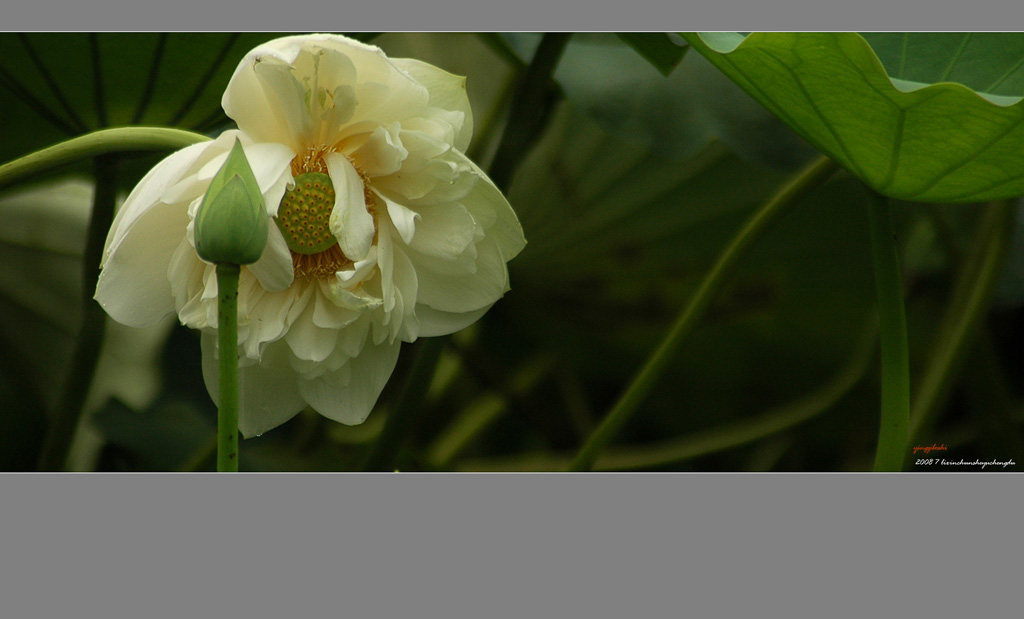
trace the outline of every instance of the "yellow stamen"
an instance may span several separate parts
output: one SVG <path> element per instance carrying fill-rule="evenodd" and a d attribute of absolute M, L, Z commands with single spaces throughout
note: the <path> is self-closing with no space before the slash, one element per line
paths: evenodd
<path fill-rule="evenodd" d="M 292 251 L 294 273 L 296 278 L 305 278 L 326 279 L 332 277 L 336 273 L 353 263 L 346 257 L 337 243 L 326 250 L 315 254 L 300 254 Z"/>

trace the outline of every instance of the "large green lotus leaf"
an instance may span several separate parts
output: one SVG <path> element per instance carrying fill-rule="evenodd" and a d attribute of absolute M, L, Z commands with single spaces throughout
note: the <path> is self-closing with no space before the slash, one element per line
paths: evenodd
<path fill-rule="evenodd" d="M 1024 195 L 1024 84 L 1024 34 L 925 34 L 879 33 L 866 37 L 853 33 L 693 33 L 684 35 L 695 48 L 735 82 L 814 145 L 884 195 L 907 200 L 935 202 L 972 202 Z"/>
<path fill-rule="evenodd" d="M 183 127 L 203 132 L 217 129 L 227 122 L 220 105 L 225 86 L 244 54 L 254 47 L 277 36 L 270 33 L 0 33 L 0 136 L 0 163 L 73 136 L 104 127 L 141 124 Z M 372 32 L 355 35 L 362 40 L 373 38 Z"/>
<path fill-rule="evenodd" d="M 78 134 L 104 127 L 131 124 L 169 125 L 199 129 L 217 119 L 224 86 L 243 54 L 252 46 L 271 37 L 265 34 L 179 33 L 166 34 L 144 33 L 43 33 L 21 34 L 8 33 L 0 35 L 0 128 L 5 139 L 0 148 L 0 160 L 4 161 Z"/>
<path fill-rule="evenodd" d="M 904 83 L 916 83 L 921 86 L 941 82 L 954 82 L 966 85 L 986 97 L 998 102 L 1000 96 L 1019 98 L 1024 92 L 1024 37 L 1014 33 L 864 33 L 863 37 L 869 44 L 894 82 L 902 88 Z"/>

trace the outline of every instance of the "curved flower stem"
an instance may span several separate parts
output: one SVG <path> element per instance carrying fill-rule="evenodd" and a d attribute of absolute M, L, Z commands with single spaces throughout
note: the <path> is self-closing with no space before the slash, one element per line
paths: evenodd
<path fill-rule="evenodd" d="M 489 171 L 490 178 L 503 192 L 507 192 L 514 170 L 543 128 L 550 114 L 555 96 L 551 78 L 562 54 L 571 37 L 571 33 L 545 33 L 512 99 L 508 120 Z"/>
<path fill-rule="evenodd" d="M 95 158 L 95 190 L 82 265 L 82 315 L 78 336 L 62 392 L 46 433 L 37 468 L 42 471 L 62 471 L 85 405 L 86 399 L 95 371 L 105 332 L 106 314 L 99 304 L 92 300 L 97 281 L 100 261 L 107 233 L 113 220 L 116 198 L 117 156 L 109 154 Z"/>
<path fill-rule="evenodd" d="M 934 350 L 915 396 L 910 416 L 910 441 L 917 441 L 930 424 L 950 387 L 950 381 L 963 359 L 982 319 L 1005 263 L 1014 230 L 1014 202 L 1000 201 L 988 205 L 983 219 L 979 224 L 957 280 L 947 314 L 937 336 Z"/>
<path fill-rule="evenodd" d="M 722 253 L 664 339 L 593 434 L 589 438 L 570 465 L 569 471 L 585 471 L 590 469 L 600 452 L 629 420 L 665 370 L 683 341 L 707 309 L 719 288 L 740 258 L 777 216 L 811 190 L 826 181 L 839 167 L 829 158 L 821 156 L 799 172 L 773 195 L 745 224 Z"/>
<path fill-rule="evenodd" d="M 861 381 L 871 364 L 877 340 L 878 321 L 873 317 L 868 320 L 849 360 L 825 384 L 808 394 L 755 416 L 725 425 L 695 432 L 679 438 L 641 446 L 628 446 L 607 450 L 595 463 L 595 469 L 614 471 L 648 469 L 673 465 L 681 462 L 764 439 L 794 427 L 815 417 L 833 406 Z M 548 465 L 536 460 L 542 470 L 553 470 L 565 467 L 569 458 L 555 456 Z M 469 463 L 464 470 L 473 470 L 473 463 Z"/>
<path fill-rule="evenodd" d="M 217 472 L 238 472 L 239 382 L 238 360 L 237 303 L 240 269 L 239 265 L 222 263 L 216 266 L 218 290 L 218 344 L 219 366 L 219 402 L 218 423 Z"/>
<path fill-rule="evenodd" d="M 116 166 L 120 152 L 178 148 L 209 139 L 205 136 L 173 129 L 135 127 L 102 130 L 68 140 L 0 166 L 0 190 L 46 173 L 65 165 L 89 158 L 95 158 L 96 188 L 83 259 L 82 290 L 82 319 L 78 337 L 58 406 L 48 428 L 38 460 L 38 469 L 44 471 L 62 471 L 82 413 L 88 391 L 93 378 L 105 331 L 106 314 L 92 299 L 98 275 L 98 269 L 106 236 L 113 219 L 116 200 Z"/>
<path fill-rule="evenodd" d="M 26 181 L 66 165 L 102 155 L 121 152 L 177 149 L 211 139 L 206 136 L 183 130 L 158 127 L 122 127 L 102 130 L 79 136 L 35 152 L 0 166 L 0 190 L 20 182 Z"/>
<path fill-rule="evenodd" d="M 814 391 L 791 402 L 767 411 L 755 417 L 704 431 L 655 447 L 640 449 L 621 449 L 613 456 L 609 453 L 608 461 L 600 460 L 601 467 L 615 470 L 634 469 L 647 469 L 671 464 L 761 440 L 807 421 L 833 406 L 863 378 L 871 364 L 878 328 L 876 320 L 870 320 L 849 361 L 826 383 Z"/>
<path fill-rule="evenodd" d="M 874 471 L 901 471 L 907 443 L 910 412 L 910 384 L 907 334 L 900 267 L 890 215 L 888 198 L 872 192 L 868 206 L 868 210 L 878 306 L 881 346 L 881 416 Z"/>
<path fill-rule="evenodd" d="M 393 410 L 389 414 L 382 431 L 363 465 L 362 471 L 392 471 L 399 451 L 402 446 L 402 440 L 408 433 L 415 415 L 427 392 L 436 368 L 439 357 L 445 346 L 448 337 L 430 337 L 422 341 L 402 391 Z"/>

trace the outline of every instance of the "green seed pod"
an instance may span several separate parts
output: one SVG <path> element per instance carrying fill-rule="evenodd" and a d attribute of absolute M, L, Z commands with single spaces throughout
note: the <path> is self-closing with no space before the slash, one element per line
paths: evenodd
<path fill-rule="evenodd" d="M 275 221 L 282 233 L 289 248 L 295 253 L 310 255 L 322 252 L 337 244 L 337 240 L 330 231 L 329 224 L 331 212 L 335 205 L 336 195 L 329 175 L 321 173 L 307 173 L 295 177 L 295 187 L 285 193 L 279 208 Z"/>
<path fill-rule="evenodd" d="M 259 187 L 239 141 L 237 139 L 225 163 L 214 177 L 196 214 L 194 229 L 196 250 L 201 259 L 217 264 L 226 263 L 241 265 L 255 263 L 262 255 L 268 240 L 268 217 Z"/>

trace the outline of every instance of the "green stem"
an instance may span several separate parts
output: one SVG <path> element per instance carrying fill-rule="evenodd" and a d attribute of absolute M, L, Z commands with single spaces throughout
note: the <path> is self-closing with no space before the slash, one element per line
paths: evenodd
<path fill-rule="evenodd" d="M 696 432 L 680 438 L 641 446 L 633 446 L 610 449 L 595 462 L 595 468 L 601 470 L 633 470 L 658 468 L 677 464 L 684 461 L 761 440 L 810 420 L 836 404 L 862 379 L 870 365 L 877 335 L 877 323 L 870 319 L 850 359 L 828 382 L 809 394 L 753 417 L 722 426 Z M 557 470 L 566 466 L 568 458 L 554 456 L 537 470 Z M 481 463 L 468 463 L 464 470 L 472 470 Z M 509 461 L 511 470 L 522 469 L 521 465 Z M 542 459 L 535 459 L 533 465 L 540 464 Z"/>
<path fill-rule="evenodd" d="M 849 362 L 825 384 L 809 394 L 782 406 L 767 411 L 756 417 L 714 428 L 674 441 L 644 449 L 623 449 L 606 461 L 599 461 L 603 468 L 611 468 L 615 470 L 638 469 L 648 469 L 675 463 L 761 440 L 807 421 L 832 407 L 860 381 L 869 368 L 877 330 L 877 324 L 872 319 Z"/>
<path fill-rule="evenodd" d="M 102 155 L 131 151 L 174 150 L 210 139 L 206 136 L 188 131 L 157 127 L 123 127 L 100 130 L 68 140 L 35 152 L 0 166 L 0 190 L 20 182 L 26 181 L 69 164 Z"/>
<path fill-rule="evenodd" d="M 562 54 L 571 37 L 571 33 L 545 33 L 513 96 L 506 126 L 489 171 L 490 178 L 503 192 L 507 192 L 515 169 L 546 123 L 558 93 L 552 82 L 552 76 Z"/>
<path fill-rule="evenodd" d="M 82 316 L 77 340 L 61 395 L 49 425 L 38 462 L 40 471 L 62 471 L 82 415 L 88 392 L 94 376 L 106 326 L 106 313 L 93 298 L 98 277 L 100 260 L 108 231 L 113 221 L 116 199 L 117 163 L 116 154 L 97 157 L 95 164 L 95 190 L 82 265 Z"/>
<path fill-rule="evenodd" d="M 239 265 L 221 263 L 216 266 L 218 289 L 219 402 L 218 425 L 217 468 L 218 472 L 238 472 L 238 454 L 239 382 L 238 364 L 237 303 L 240 268 Z"/>
<path fill-rule="evenodd" d="M 486 160 L 489 154 L 492 160 L 497 148 L 495 140 L 499 138 L 499 132 L 502 128 L 502 120 L 505 113 L 509 94 L 515 86 L 514 80 L 509 80 L 502 88 L 490 110 L 484 110 L 479 119 L 474 122 L 473 139 L 466 153 L 467 157 L 476 162 L 486 169 L 490 168 L 492 163 Z"/>
<path fill-rule="evenodd" d="M 868 210 L 878 306 L 881 347 L 881 416 L 874 471 L 900 471 L 907 445 L 910 410 L 910 384 L 907 334 L 900 267 L 890 215 L 888 198 L 872 193 L 868 206 Z"/>
<path fill-rule="evenodd" d="M 1006 200 L 989 205 L 977 229 L 957 280 L 949 307 L 919 388 L 916 392 L 910 418 L 910 441 L 918 441 L 930 425 L 951 387 L 951 380 L 958 370 L 983 318 L 1005 263 L 1013 233 L 1014 204 Z"/>
<path fill-rule="evenodd" d="M 593 434 L 589 438 L 569 467 L 569 471 L 585 471 L 591 468 L 598 455 L 631 418 L 669 364 L 682 342 L 706 311 L 718 290 L 738 261 L 761 234 L 783 211 L 825 181 L 838 169 L 837 165 L 825 156 L 821 156 L 794 176 L 758 209 L 727 246 L 688 304 L 680 314 L 664 339 Z"/>
<path fill-rule="evenodd" d="M 477 33 L 476 36 L 509 66 L 520 69 L 526 65 L 498 33 L 490 32 L 485 33 Z"/>
<path fill-rule="evenodd" d="M 445 428 L 427 451 L 426 457 L 431 466 L 438 469 L 445 469 L 475 439 L 507 410 L 507 404 L 504 399 L 493 393 L 488 392 L 464 407 L 461 413 L 450 425 Z"/>
<path fill-rule="evenodd" d="M 383 429 L 366 460 L 363 466 L 363 471 L 393 471 L 397 456 L 410 429 L 414 418 L 427 392 L 436 368 L 438 360 L 447 340 L 446 337 L 423 338 L 420 344 L 408 378 L 393 410 L 389 413 Z"/>

